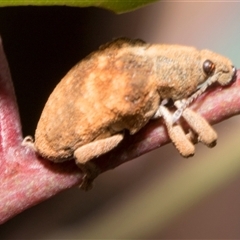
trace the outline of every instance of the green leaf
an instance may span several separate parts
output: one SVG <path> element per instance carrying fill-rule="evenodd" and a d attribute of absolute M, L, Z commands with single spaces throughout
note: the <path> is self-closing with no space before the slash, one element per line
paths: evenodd
<path fill-rule="evenodd" d="M 108 9 L 113 11 L 117 13 L 120 13 L 133 10 L 149 3 L 157 1 L 155 0 L 0 0 L 0 7 L 11 6 L 25 6 L 29 5 L 42 6 L 66 6 L 83 7 L 87 7 L 94 6 Z"/>

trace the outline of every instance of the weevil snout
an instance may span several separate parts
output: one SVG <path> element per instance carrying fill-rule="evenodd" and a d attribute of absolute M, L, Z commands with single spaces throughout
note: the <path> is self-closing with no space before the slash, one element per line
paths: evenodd
<path fill-rule="evenodd" d="M 237 70 L 232 64 L 231 66 L 231 70 L 227 69 L 227 71 L 225 71 L 225 69 L 220 73 L 217 81 L 220 85 L 224 86 L 229 84 L 235 81 L 236 80 Z"/>

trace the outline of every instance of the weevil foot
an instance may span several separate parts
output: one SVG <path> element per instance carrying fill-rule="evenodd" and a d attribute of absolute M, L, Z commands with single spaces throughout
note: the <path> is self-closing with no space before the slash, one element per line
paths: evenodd
<path fill-rule="evenodd" d="M 75 150 L 74 154 L 75 160 L 76 158 L 76 163 L 81 170 L 82 170 L 85 175 L 84 174 L 83 182 L 80 187 L 81 187 L 81 189 L 87 190 L 91 189 L 93 180 L 99 175 L 100 171 L 100 170 L 92 161 L 91 163 L 91 159 L 95 158 L 107 152 L 108 152 L 118 145 L 122 140 L 124 136 L 123 133 L 119 133 L 111 136 L 107 138 L 96 140 L 85 145 L 81 146 Z"/>
<path fill-rule="evenodd" d="M 82 182 L 79 187 L 83 190 L 86 191 L 91 190 L 93 186 L 93 182 L 95 178 L 99 175 L 100 171 L 100 170 L 94 163 L 90 162 L 83 164 L 82 164 L 77 161 L 76 162 L 77 166 L 81 169 L 84 174 L 83 179 L 82 177 Z"/>
<path fill-rule="evenodd" d="M 183 111 L 182 116 L 186 121 L 192 129 L 198 136 L 198 140 L 204 144 L 209 147 L 213 147 L 216 145 L 217 139 L 217 134 L 215 131 L 205 119 L 201 116 L 195 112 L 188 108 L 187 108 Z M 177 101 L 173 104 L 179 109 L 181 109 L 183 102 L 179 101 Z"/>
<path fill-rule="evenodd" d="M 159 110 L 161 111 L 162 116 L 164 119 L 168 132 L 170 138 L 175 146 L 179 152 L 183 157 L 188 157 L 193 156 L 195 152 L 195 148 L 194 145 L 191 141 L 191 135 L 186 135 L 181 126 L 177 124 L 172 124 L 172 115 L 170 111 L 164 106 L 160 106 Z"/>
<path fill-rule="evenodd" d="M 191 129 L 189 129 L 187 134 L 186 135 L 189 140 L 190 141 L 194 144 L 197 144 L 199 142 L 198 135 Z"/>

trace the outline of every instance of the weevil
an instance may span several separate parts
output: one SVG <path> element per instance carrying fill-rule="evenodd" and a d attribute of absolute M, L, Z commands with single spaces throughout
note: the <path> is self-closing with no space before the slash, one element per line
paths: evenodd
<path fill-rule="evenodd" d="M 34 147 L 38 154 L 54 162 L 60 162 L 75 158 L 77 165 L 81 168 L 85 175 L 82 189 L 88 189 L 92 181 L 98 174 L 98 169 L 90 160 L 99 156 L 115 148 L 124 139 L 124 131 L 129 131 L 130 134 L 135 134 L 152 119 L 163 117 L 170 137 L 182 156 L 188 157 L 194 154 L 194 135 L 198 135 L 198 140 L 210 147 L 214 145 L 217 139 L 217 134 L 205 119 L 187 107 L 212 84 L 217 82 L 221 85 L 226 85 L 235 79 L 236 70 L 229 59 L 208 50 L 198 50 L 192 47 L 176 45 L 168 45 L 148 44 L 141 40 L 132 40 L 124 38 L 120 38 L 104 45 L 81 61 L 71 69 L 56 87 L 50 96 L 44 108 L 36 129 Z M 178 118 L 184 118 L 192 129 L 192 133 L 186 134 L 179 123 Z M 176 109 L 173 114 L 168 108 L 169 101 L 173 102 Z"/>

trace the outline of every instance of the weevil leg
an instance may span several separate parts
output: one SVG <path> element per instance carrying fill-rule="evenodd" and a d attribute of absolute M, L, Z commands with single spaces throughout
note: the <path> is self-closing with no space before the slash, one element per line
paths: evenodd
<path fill-rule="evenodd" d="M 173 115 L 173 123 L 175 123 L 181 116 L 184 110 L 198 97 L 204 92 L 205 92 L 207 88 L 215 82 L 217 82 L 219 76 L 219 72 L 218 74 L 215 74 L 207 79 L 204 83 L 200 84 L 197 89 L 199 89 L 194 93 L 193 93 L 190 97 L 186 99 L 181 101 L 182 104 L 180 105 Z"/>
<path fill-rule="evenodd" d="M 195 112 L 188 108 L 187 108 L 183 110 L 182 115 L 182 116 L 190 126 L 197 134 L 198 136 L 198 140 L 200 141 L 209 147 L 214 147 L 216 144 L 217 138 L 217 134 L 215 131 L 209 124 L 205 119 Z M 176 101 L 174 104 L 178 109 L 181 108 L 184 103 L 183 101 Z"/>
<path fill-rule="evenodd" d="M 162 117 L 161 108 L 160 107 L 162 106 L 160 106 L 152 117 L 152 119 L 157 119 L 161 117 Z"/>
<path fill-rule="evenodd" d="M 159 107 L 153 116 L 152 119 L 157 119 L 161 117 L 162 117 L 161 108 L 161 106 L 165 106 L 169 101 L 169 99 L 163 99 L 161 102 Z"/>
<path fill-rule="evenodd" d="M 82 146 L 75 150 L 74 154 L 75 160 L 76 158 L 76 163 L 81 170 L 85 173 L 83 181 L 80 187 L 81 189 L 85 190 L 89 190 L 92 188 L 92 184 L 93 180 L 97 177 L 100 172 L 100 171 L 94 163 L 90 161 L 90 160 L 103 154 L 106 153 L 111 150 L 119 144 L 122 140 L 124 136 L 123 132 L 122 134 L 117 134 L 110 137 L 104 139 L 100 139 Z"/>
<path fill-rule="evenodd" d="M 170 138 L 179 152 L 183 157 L 189 157 L 195 154 L 195 148 L 193 144 L 190 140 L 191 136 L 190 135 L 186 135 L 181 126 L 177 124 L 172 124 L 172 115 L 170 111 L 164 106 L 160 106 L 159 109 L 163 118 L 165 122 L 168 132 Z"/>

